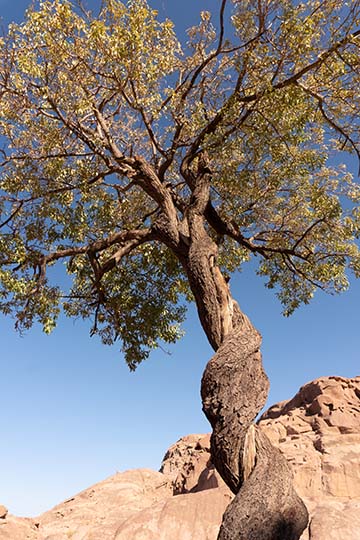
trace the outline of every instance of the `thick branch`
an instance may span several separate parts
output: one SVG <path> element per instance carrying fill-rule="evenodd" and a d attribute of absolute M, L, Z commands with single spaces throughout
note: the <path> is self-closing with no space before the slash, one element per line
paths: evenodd
<path fill-rule="evenodd" d="M 162 183 L 153 168 L 148 164 L 144 158 L 137 156 L 134 161 L 134 172 L 132 175 L 134 182 L 138 185 L 158 204 L 166 219 L 167 223 L 167 229 L 168 241 L 176 245 L 179 241 L 179 221 L 176 208 L 173 201 L 170 190 Z"/>
<path fill-rule="evenodd" d="M 193 187 L 192 201 L 186 212 L 185 217 L 188 223 L 190 244 L 187 256 L 182 262 L 188 277 L 190 286 L 196 301 L 199 317 L 204 330 L 212 347 L 217 350 L 227 334 L 231 331 L 233 323 L 233 310 L 232 301 L 228 285 L 217 265 L 218 248 L 214 241 L 210 238 L 205 228 L 204 213 L 209 201 L 210 191 L 210 174 L 205 172 L 197 177 Z M 199 166 L 201 171 L 201 162 Z"/>
<path fill-rule="evenodd" d="M 153 240 L 155 236 L 151 229 L 136 230 L 122 231 L 108 236 L 107 238 L 99 240 L 87 245 L 69 248 L 55 251 L 42 256 L 33 266 L 38 269 L 37 281 L 38 280 L 37 290 L 44 281 L 46 276 L 46 270 L 49 263 L 54 262 L 58 260 L 87 254 L 94 271 L 96 281 L 99 282 L 104 274 L 120 262 L 121 256 L 129 253 L 134 249 L 144 243 Z M 102 265 L 98 261 L 96 255 L 117 244 L 121 245 L 120 249 Z"/>
<path fill-rule="evenodd" d="M 304 259 L 303 255 L 298 251 L 296 249 L 313 227 L 325 220 L 318 220 L 307 229 L 300 239 L 298 239 L 292 247 L 288 248 L 278 247 L 279 248 L 262 245 L 257 245 L 243 235 L 234 221 L 225 221 L 219 214 L 210 202 L 207 205 L 204 215 L 210 226 L 220 235 L 225 235 L 233 239 L 240 245 L 244 247 L 253 253 L 257 253 L 266 258 L 273 253 L 279 253 L 297 257 L 301 259 Z"/>

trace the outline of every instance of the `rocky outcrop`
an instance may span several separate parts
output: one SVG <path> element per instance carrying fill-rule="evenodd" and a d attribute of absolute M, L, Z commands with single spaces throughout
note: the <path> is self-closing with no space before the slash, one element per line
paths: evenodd
<path fill-rule="evenodd" d="M 222 516 L 232 498 L 230 494 L 225 493 L 220 490 L 214 489 L 205 491 L 172 497 L 148 508 L 138 513 L 120 526 L 113 540 L 212 540 L 216 540 Z"/>
<path fill-rule="evenodd" d="M 325 377 L 305 384 L 291 400 L 274 405 L 261 417 L 259 424 L 274 444 L 279 447 L 292 467 L 297 491 L 304 498 L 311 516 L 309 527 L 303 538 L 314 540 L 360 540 L 360 377 L 349 379 L 338 377 Z"/>
<path fill-rule="evenodd" d="M 160 472 L 143 469 L 119 473 L 91 487 L 33 520 L 9 515 L 5 507 L 0 507 L 0 540 L 105 540 L 216 540 L 222 515 L 233 496 L 210 462 L 209 435 L 190 435 L 181 439 L 169 449 L 164 458 Z M 309 383 L 302 387 L 293 399 L 273 406 L 259 419 L 258 426 L 284 454 L 292 468 L 297 490 L 304 499 L 310 514 L 310 523 L 301 540 L 360 540 L 360 378 L 325 377 Z"/>
<path fill-rule="evenodd" d="M 171 477 L 148 469 L 142 469 L 119 473 L 97 484 L 62 503 L 34 520 L 17 518 L 10 515 L 0 526 L 0 540 L 98 540 L 183 540 L 187 539 L 216 540 L 222 515 L 231 500 L 228 490 L 214 489 L 183 495 L 173 496 L 174 488 Z"/>
<path fill-rule="evenodd" d="M 174 495 L 196 492 L 214 488 L 220 488 L 227 491 L 226 485 L 210 460 L 210 434 L 192 434 L 182 438 L 169 448 L 165 455 L 161 466 L 160 471 L 171 479 Z"/>
<path fill-rule="evenodd" d="M 298 491 L 304 496 L 316 498 L 322 496 L 349 498 L 360 498 L 360 377 L 349 379 L 338 377 L 327 377 L 309 383 L 300 389 L 292 400 L 272 406 L 261 418 L 259 424 L 274 444 L 278 446 L 285 455 L 292 466 Z"/>
<path fill-rule="evenodd" d="M 163 474 L 147 469 L 138 469 L 117 474 L 95 485 L 43 514 L 39 517 L 40 529 L 42 536 L 39 540 L 69 540 L 86 540 L 90 539 L 113 540 L 116 532 L 120 525 L 147 508 L 172 497 L 172 484 Z"/>

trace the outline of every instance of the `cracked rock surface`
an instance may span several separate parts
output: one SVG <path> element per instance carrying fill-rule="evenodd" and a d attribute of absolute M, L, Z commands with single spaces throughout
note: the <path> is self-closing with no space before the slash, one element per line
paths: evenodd
<path fill-rule="evenodd" d="M 321 378 L 304 385 L 291 400 L 276 404 L 263 414 L 259 422 L 273 443 L 281 449 L 292 467 L 297 491 L 304 500 L 310 513 L 310 524 L 303 536 L 303 540 L 360 540 L 360 377 L 348 378 L 335 376 Z"/>
<path fill-rule="evenodd" d="M 332 497 L 348 499 L 360 499 L 360 377 L 349 379 L 338 377 L 326 377 L 311 382 L 302 387 L 292 400 L 273 405 L 260 419 L 259 424 L 274 444 L 278 446 L 286 456 L 293 469 L 297 489 L 302 497 Z"/>

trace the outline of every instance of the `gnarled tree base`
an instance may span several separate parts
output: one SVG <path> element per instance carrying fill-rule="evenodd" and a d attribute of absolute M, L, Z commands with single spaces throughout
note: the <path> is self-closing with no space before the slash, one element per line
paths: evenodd
<path fill-rule="evenodd" d="M 298 540 L 308 523 L 308 514 L 305 506 L 294 490 L 292 484 L 292 474 L 288 464 L 279 450 L 273 447 L 268 439 L 259 429 L 255 427 L 256 461 L 255 467 L 224 514 L 218 540 Z"/>

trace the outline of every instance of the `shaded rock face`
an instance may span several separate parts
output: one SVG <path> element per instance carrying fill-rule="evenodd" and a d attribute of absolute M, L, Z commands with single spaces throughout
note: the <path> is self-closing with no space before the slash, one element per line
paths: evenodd
<path fill-rule="evenodd" d="M 143 469 L 119 473 L 91 487 L 35 519 L 17 518 L 8 514 L 5 507 L 0 506 L 0 540 L 110 540 L 216 540 L 223 514 L 233 496 L 210 462 L 210 435 L 190 435 L 181 439 L 169 449 L 164 458 L 160 472 Z M 326 377 L 306 384 L 291 400 L 274 405 L 259 419 L 258 426 L 284 454 L 292 468 L 297 491 L 304 499 L 310 514 L 309 526 L 301 540 L 360 540 L 360 377 L 349 379 L 338 377 Z"/>

